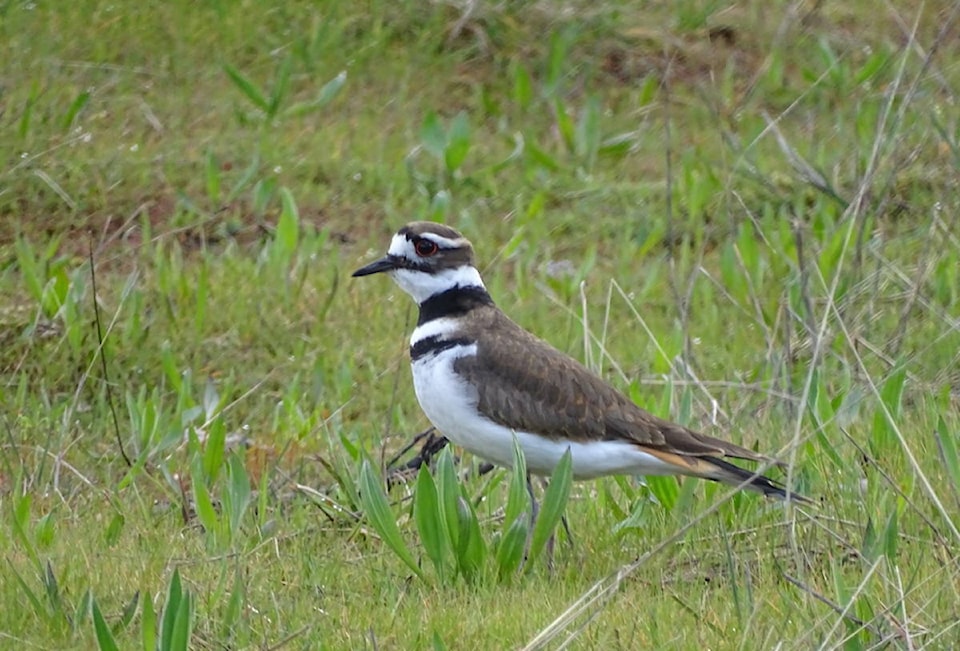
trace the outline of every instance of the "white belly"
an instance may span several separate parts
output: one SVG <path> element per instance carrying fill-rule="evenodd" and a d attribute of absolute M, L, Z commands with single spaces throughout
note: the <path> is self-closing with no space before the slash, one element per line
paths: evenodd
<path fill-rule="evenodd" d="M 574 479 L 586 479 L 613 474 L 676 475 L 676 468 L 624 441 L 567 442 L 507 428 L 479 415 L 476 409 L 478 398 L 475 391 L 454 372 L 453 363 L 459 356 L 476 355 L 476 344 L 468 346 L 460 346 L 417 360 L 412 366 L 415 391 L 421 407 L 433 425 L 451 441 L 482 458 L 499 465 L 511 467 L 513 459 L 513 439 L 514 433 L 524 453 L 529 472 L 549 476 L 567 449 L 571 450 Z"/>

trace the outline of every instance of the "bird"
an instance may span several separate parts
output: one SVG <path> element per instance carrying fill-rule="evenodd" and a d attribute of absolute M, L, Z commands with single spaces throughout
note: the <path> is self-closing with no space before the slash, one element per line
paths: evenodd
<path fill-rule="evenodd" d="M 386 255 L 352 273 L 353 278 L 385 273 L 419 306 L 419 316 L 409 344 L 414 390 L 421 408 L 433 426 L 458 446 L 494 464 L 507 467 L 513 466 L 515 439 L 524 453 L 528 473 L 549 477 L 567 450 L 571 454 L 573 480 L 585 480 L 609 475 L 686 476 L 719 482 L 774 498 L 808 501 L 776 480 L 733 463 L 731 459 L 783 466 L 781 462 L 736 444 L 712 437 L 653 415 L 587 367 L 515 323 L 494 302 L 478 272 L 472 243 L 455 229 L 437 222 L 419 221 L 406 224 L 393 235 Z"/>

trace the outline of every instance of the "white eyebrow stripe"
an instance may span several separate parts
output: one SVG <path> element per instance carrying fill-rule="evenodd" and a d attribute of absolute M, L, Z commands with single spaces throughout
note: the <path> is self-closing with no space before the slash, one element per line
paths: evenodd
<path fill-rule="evenodd" d="M 463 238 L 452 239 L 433 233 L 425 232 L 419 236 L 434 242 L 441 248 L 452 249 L 461 248 L 468 244 L 467 240 Z"/>

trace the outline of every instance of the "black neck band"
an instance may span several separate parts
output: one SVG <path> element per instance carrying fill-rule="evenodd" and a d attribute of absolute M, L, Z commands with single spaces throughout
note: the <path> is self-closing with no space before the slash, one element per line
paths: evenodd
<path fill-rule="evenodd" d="M 461 337 L 450 339 L 441 339 L 440 335 L 434 335 L 423 339 L 410 347 L 410 352 L 411 360 L 415 362 L 429 355 L 440 353 L 449 349 L 461 346 L 468 346 L 476 342 L 465 337 Z"/>
<path fill-rule="evenodd" d="M 418 326 L 438 318 L 462 315 L 477 307 L 495 304 L 486 289 L 476 286 L 469 286 L 465 287 L 457 286 L 453 288 L 432 296 L 419 305 Z"/>

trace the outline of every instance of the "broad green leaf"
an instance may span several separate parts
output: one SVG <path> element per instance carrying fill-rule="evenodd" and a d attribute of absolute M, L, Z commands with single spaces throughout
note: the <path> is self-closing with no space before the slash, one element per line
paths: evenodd
<path fill-rule="evenodd" d="M 171 577 L 164 606 L 161 617 L 161 622 L 159 648 L 162 651 L 168 651 L 173 648 L 172 641 L 176 624 L 177 614 L 183 600 L 183 591 L 179 571 L 177 567 Z"/>
<path fill-rule="evenodd" d="M 661 81 L 661 76 L 655 73 L 648 74 L 640 88 L 637 105 L 641 107 L 645 106 L 651 103 L 655 97 L 660 87 Z"/>
<path fill-rule="evenodd" d="M 507 580 L 515 574 L 523 561 L 525 547 L 529 528 L 523 518 L 518 518 L 509 526 L 500 541 L 496 554 L 496 561 L 499 579 L 503 581 Z"/>
<path fill-rule="evenodd" d="M 457 500 L 460 494 L 460 489 L 450 446 L 446 446 L 440 453 L 437 463 L 437 474 L 436 478 L 441 515 L 450 544 L 450 548 L 454 550 L 459 549 L 459 531 L 457 511 Z"/>
<path fill-rule="evenodd" d="M 223 495 L 224 509 L 229 520 L 230 532 L 232 538 L 239 532 L 242 521 L 250 502 L 251 496 L 250 480 L 245 468 L 242 456 L 238 452 L 230 455 L 227 466 L 227 481 Z"/>
<path fill-rule="evenodd" d="M 461 111 L 454 117 L 447 134 L 447 145 L 444 158 L 447 171 L 452 173 L 459 169 L 465 160 L 471 146 L 469 121 L 465 112 Z"/>
<path fill-rule="evenodd" d="M 222 418 L 214 418 L 207 428 L 206 438 L 203 443 L 203 470 L 205 478 L 210 482 L 215 482 L 219 476 L 224 463 L 226 443 L 226 425 Z M 209 387 L 213 382 L 208 382 Z"/>
<path fill-rule="evenodd" d="M 569 46 L 567 33 L 560 31 L 554 31 L 551 35 L 549 46 L 549 52 L 547 60 L 547 68 L 544 77 L 544 92 L 548 98 L 560 95 L 560 88 L 565 69 L 569 61 Z"/>
<path fill-rule="evenodd" d="M 72 625 L 74 629 L 80 626 L 91 613 L 92 597 L 92 593 L 88 587 L 84 592 L 76 607 L 74 612 Z"/>
<path fill-rule="evenodd" d="M 960 454 L 958 454 L 957 439 L 957 432 L 951 433 L 943 417 L 939 416 L 935 436 L 941 458 L 948 476 L 952 482 L 955 490 L 960 492 Z"/>
<path fill-rule="evenodd" d="M 531 141 L 528 140 L 525 145 L 525 150 L 529 155 L 531 161 L 549 171 L 554 172 L 560 170 L 562 166 L 556 159 Z"/>
<path fill-rule="evenodd" d="M 419 578 L 423 580 L 423 575 L 408 547 L 403 539 L 394 514 L 379 478 L 368 461 L 364 460 L 361 465 L 359 486 L 361 502 L 368 520 L 384 542 Z"/>
<path fill-rule="evenodd" d="M 226 204 L 232 202 L 239 196 L 241 192 L 245 190 L 260 170 L 260 157 L 258 153 L 254 152 L 249 165 L 245 169 L 238 180 L 232 187 L 225 200 Z"/>
<path fill-rule="evenodd" d="M 132 620 L 136 613 L 138 608 L 141 594 L 137 589 L 123 610 L 120 618 L 112 628 L 112 632 L 116 633 L 125 630 Z"/>
<path fill-rule="evenodd" d="M 524 109 L 528 108 L 533 98 L 532 81 L 529 71 L 520 63 L 513 64 L 513 99 L 520 109 Z"/>
<path fill-rule="evenodd" d="M 288 260 L 297 249 L 299 234 L 299 213 L 292 193 L 285 187 L 281 187 L 279 191 L 281 200 L 282 208 L 276 228 L 275 237 L 275 250 L 281 260 Z"/>
<path fill-rule="evenodd" d="M 430 220 L 442 222 L 451 209 L 451 198 L 450 193 L 444 189 L 437 192 L 432 199 L 428 211 Z"/>
<path fill-rule="evenodd" d="M 322 86 L 316 98 L 310 101 L 298 103 L 292 106 L 287 112 L 287 114 L 298 116 L 306 114 L 320 109 L 327 105 L 337 96 L 347 80 L 347 73 L 344 69 L 335 77 Z"/>
<path fill-rule="evenodd" d="M 428 467 L 424 464 L 418 472 L 413 507 L 414 520 L 425 551 L 435 568 L 442 582 L 445 575 L 444 568 L 444 561 L 448 551 L 448 538 L 444 530 L 443 522 L 437 488 Z"/>
<path fill-rule="evenodd" d="M 48 559 L 45 565 L 45 570 L 42 576 L 42 581 L 47 595 L 48 601 L 55 611 L 60 612 L 62 609 L 62 605 L 58 582 L 54 573 L 51 562 Z"/>
<path fill-rule="evenodd" d="M 544 548 L 548 540 L 563 516 L 572 485 L 572 457 L 569 448 L 564 454 L 551 475 L 550 482 L 545 492 L 538 517 L 533 529 L 528 556 L 528 568 L 531 567 Z"/>
<path fill-rule="evenodd" d="M 513 469 L 509 486 L 508 496 L 503 525 L 505 529 L 509 530 L 513 523 L 525 513 L 529 511 L 530 505 L 529 496 L 527 488 L 527 470 L 523 451 L 515 434 L 513 440 Z"/>
<path fill-rule="evenodd" d="M 208 152 L 205 161 L 205 175 L 207 196 L 213 206 L 219 206 L 221 189 L 221 181 L 220 164 L 213 152 Z"/>
<path fill-rule="evenodd" d="M 422 146 L 426 151 L 439 160 L 443 160 L 447 146 L 447 137 L 446 132 L 436 113 L 431 111 L 424 119 L 420 132 L 420 138 Z"/>
<path fill-rule="evenodd" d="M 166 379 L 170 384 L 174 392 L 179 394 L 182 390 L 183 386 L 183 378 L 173 353 L 171 343 L 165 340 L 161 346 L 161 363 Z"/>
<path fill-rule="evenodd" d="M 581 162 L 587 170 L 592 170 L 601 143 L 600 120 L 600 102 L 597 96 L 591 96 L 581 110 L 575 133 L 575 147 L 577 155 L 581 157 Z"/>
<path fill-rule="evenodd" d="M 566 107 L 561 99 L 557 98 L 554 103 L 554 116 L 556 121 L 556 125 L 567 151 L 570 152 L 576 152 L 576 128 L 572 118 L 568 113 Z"/>
<path fill-rule="evenodd" d="M 245 592 L 244 573 L 242 569 L 238 566 L 235 571 L 234 583 L 228 603 L 223 615 L 222 628 L 222 637 L 226 640 L 230 640 L 233 636 L 235 628 L 240 621 L 245 601 Z"/>
<path fill-rule="evenodd" d="M 219 518 L 212 502 L 208 488 L 201 472 L 195 471 L 193 478 L 192 485 L 194 497 L 194 507 L 198 518 L 201 524 L 209 535 L 216 536 L 219 532 Z"/>
<path fill-rule="evenodd" d="M 184 591 L 179 602 L 173 621 L 171 629 L 171 636 L 169 639 L 169 651 L 188 651 L 190 640 L 192 634 L 193 618 L 193 599 L 191 595 L 188 591 Z"/>
<path fill-rule="evenodd" d="M 20 274 L 32 297 L 37 301 L 41 300 L 46 282 L 43 272 L 45 262 L 38 259 L 32 246 L 26 238 L 18 237 L 15 242 L 16 259 Z"/>
<path fill-rule="evenodd" d="M 50 318 L 54 317 L 59 311 L 66 301 L 70 286 L 70 281 L 66 269 L 61 265 L 59 265 L 51 271 L 50 276 L 44 288 L 41 300 L 41 306 L 46 316 Z"/>
<path fill-rule="evenodd" d="M 255 215 L 262 216 L 273 201 L 273 197 L 276 191 L 277 182 L 275 177 L 270 176 L 261 179 L 256 182 L 252 191 L 252 210 Z"/>
<path fill-rule="evenodd" d="M 157 647 L 156 614 L 154 610 L 152 600 L 149 592 L 144 592 L 144 597 L 141 608 L 141 616 L 140 620 L 141 634 L 141 641 L 142 651 L 156 651 Z"/>
<path fill-rule="evenodd" d="M 897 564 L 897 553 L 899 537 L 898 507 L 896 501 L 892 507 L 885 526 L 882 538 L 882 552 L 892 564 Z"/>
<path fill-rule="evenodd" d="M 481 533 L 477 516 L 470 502 L 462 496 L 458 496 L 456 505 L 459 531 L 458 549 L 456 549 L 458 565 L 463 576 L 469 581 L 474 580 L 483 566 L 486 554 L 486 546 Z"/>
<path fill-rule="evenodd" d="M 679 496 L 680 488 L 676 478 L 668 476 L 647 476 L 645 481 L 650 491 L 664 510 L 668 512 L 672 511 L 676 506 Z"/>
<path fill-rule="evenodd" d="M 868 516 L 863 535 L 860 552 L 865 559 L 872 562 L 876 558 L 878 551 L 878 535 L 873 522 L 873 518 Z"/>

